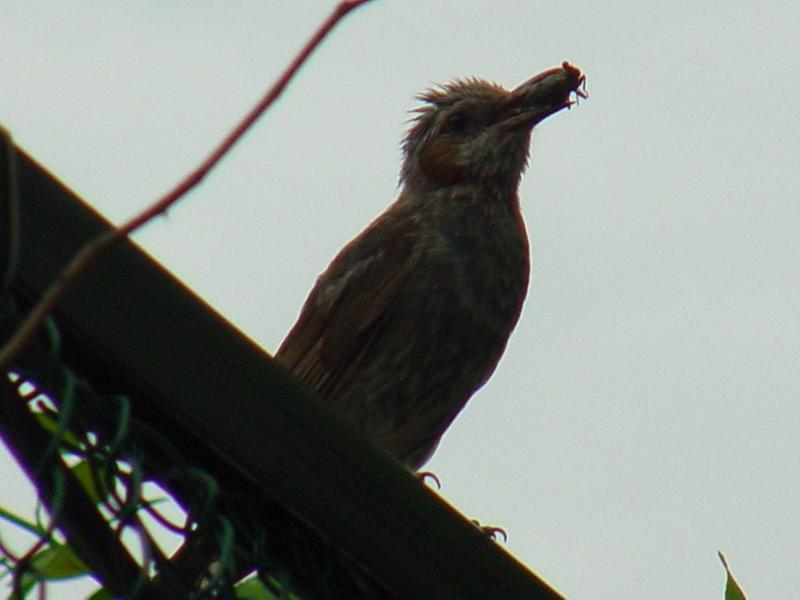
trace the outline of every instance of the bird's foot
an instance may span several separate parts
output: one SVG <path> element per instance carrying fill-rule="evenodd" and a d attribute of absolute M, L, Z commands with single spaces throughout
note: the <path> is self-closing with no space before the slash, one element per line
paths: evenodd
<path fill-rule="evenodd" d="M 484 535 L 494 541 L 498 541 L 501 536 L 503 543 L 507 542 L 508 538 L 507 532 L 503 528 L 494 526 L 489 526 L 481 525 L 478 520 L 473 519 L 472 522 Z"/>
<path fill-rule="evenodd" d="M 416 476 L 422 483 L 427 484 L 430 482 L 435 489 L 440 490 L 441 488 L 441 482 L 439 478 L 433 472 L 427 471 L 419 471 L 415 473 Z"/>

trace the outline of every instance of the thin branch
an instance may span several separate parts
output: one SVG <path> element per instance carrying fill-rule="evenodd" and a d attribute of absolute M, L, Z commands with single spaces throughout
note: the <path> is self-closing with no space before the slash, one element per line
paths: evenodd
<path fill-rule="evenodd" d="M 149 207 L 116 229 L 103 234 L 87 244 L 76 254 L 58 276 L 0 351 L 0 372 L 7 370 L 9 364 L 34 336 L 65 293 L 91 264 L 116 243 L 155 217 L 165 212 L 192 189 L 199 184 L 281 94 L 308 58 L 337 24 L 351 11 L 370 0 L 341 0 L 265 95 L 204 161 L 173 188 Z"/>

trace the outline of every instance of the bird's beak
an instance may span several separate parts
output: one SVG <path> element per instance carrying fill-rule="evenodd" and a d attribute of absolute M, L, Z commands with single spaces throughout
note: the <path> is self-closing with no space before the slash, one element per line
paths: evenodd
<path fill-rule="evenodd" d="M 560 67 L 556 67 L 543 72 L 533 77 L 519 86 L 511 92 L 504 111 L 505 115 L 504 123 L 512 128 L 532 127 L 551 115 L 576 103 L 579 98 L 589 98 L 585 88 L 586 77 L 579 68 L 565 61 Z M 576 100 L 570 99 L 574 92 Z"/>

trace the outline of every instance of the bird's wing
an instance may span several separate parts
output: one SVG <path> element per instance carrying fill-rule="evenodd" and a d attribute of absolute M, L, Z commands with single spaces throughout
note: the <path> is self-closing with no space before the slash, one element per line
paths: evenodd
<path fill-rule="evenodd" d="M 322 396 L 334 401 L 339 390 L 346 385 L 350 374 L 359 367 L 359 363 L 380 333 L 390 316 L 392 306 L 411 271 L 411 242 L 403 236 L 371 236 L 372 231 L 368 230 L 343 250 L 320 277 L 305 304 L 297 322 L 284 341 L 276 354 L 276 358 Z"/>

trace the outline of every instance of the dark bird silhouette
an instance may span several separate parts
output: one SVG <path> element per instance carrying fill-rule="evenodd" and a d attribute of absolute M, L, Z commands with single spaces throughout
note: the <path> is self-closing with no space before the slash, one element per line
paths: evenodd
<path fill-rule="evenodd" d="M 425 92 L 419 98 L 424 102 L 404 142 L 404 160 L 400 178 L 402 189 L 398 199 L 349 244 L 344 247 L 317 280 L 296 323 L 277 352 L 275 358 L 329 402 L 351 423 L 406 465 L 416 470 L 429 459 L 446 429 L 472 396 L 492 375 L 520 314 L 529 279 L 529 245 L 519 205 L 518 185 L 527 165 L 532 128 L 545 118 L 573 104 L 572 94 L 583 97 L 585 77 L 578 68 L 564 61 L 563 66 L 543 72 L 513 90 L 479 79 L 460 80 Z"/>

